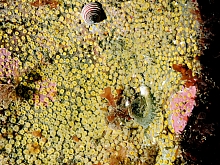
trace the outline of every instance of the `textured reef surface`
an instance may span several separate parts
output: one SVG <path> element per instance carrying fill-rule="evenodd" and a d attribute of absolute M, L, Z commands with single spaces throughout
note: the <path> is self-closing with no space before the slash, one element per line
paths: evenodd
<path fill-rule="evenodd" d="M 33 164 L 109 165 L 139 165 L 210 164 L 218 159 L 218 153 L 212 153 L 211 146 L 218 146 L 218 115 L 212 110 L 217 104 L 219 92 L 218 69 L 219 52 L 216 45 L 218 33 L 218 22 L 216 8 L 210 13 L 205 11 L 209 6 L 193 0 L 137 0 L 133 1 L 121 0 L 100 0 L 99 3 L 88 0 L 71 1 L 67 0 L 0 0 L 0 164 L 26 165 Z M 210 25 L 214 20 L 215 26 Z M 209 13 L 208 17 L 203 12 Z M 213 143 L 208 143 L 210 138 Z M 205 154 L 206 148 L 209 152 Z"/>

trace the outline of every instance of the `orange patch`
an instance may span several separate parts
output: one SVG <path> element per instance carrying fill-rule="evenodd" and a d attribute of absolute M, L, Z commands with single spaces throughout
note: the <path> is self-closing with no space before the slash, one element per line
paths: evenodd
<path fill-rule="evenodd" d="M 31 3 L 29 3 L 33 6 L 37 7 L 46 5 L 50 5 L 51 10 L 53 8 L 57 8 L 57 7 L 59 3 L 58 1 L 54 0 L 37 0 L 35 1 Z"/>
<path fill-rule="evenodd" d="M 102 98 L 106 98 L 108 101 L 110 106 L 111 105 L 112 107 L 116 107 L 115 99 L 111 92 L 111 87 L 107 87 L 104 89 L 104 93 L 100 95 Z"/>
<path fill-rule="evenodd" d="M 98 164 L 92 164 L 95 165 L 101 165 L 101 163 L 99 161 Z"/>
<path fill-rule="evenodd" d="M 107 116 L 107 120 L 110 122 L 113 122 L 115 118 L 115 115 L 113 114 L 111 114 Z"/>
<path fill-rule="evenodd" d="M 75 142 L 79 142 L 80 140 L 75 134 L 72 138 Z"/>
<path fill-rule="evenodd" d="M 32 135 L 36 137 L 41 137 L 42 135 L 40 131 L 34 131 L 33 130 Z"/>
<path fill-rule="evenodd" d="M 184 66 L 181 64 L 177 65 L 179 64 L 173 64 L 173 66 L 172 66 L 174 70 L 181 73 L 182 75 L 182 76 L 181 80 L 185 80 L 186 81 L 185 84 L 186 87 L 194 86 L 197 80 L 198 79 L 194 76 L 193 78 L 192 74 L 192 70 L 187 68 L 188 67 Z"/>

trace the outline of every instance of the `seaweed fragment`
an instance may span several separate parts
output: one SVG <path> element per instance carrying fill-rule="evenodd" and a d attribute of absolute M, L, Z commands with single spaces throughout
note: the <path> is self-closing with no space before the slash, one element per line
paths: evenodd
<path fill-rule="evenodd" d="M 111 125 L 112 128 L 120 129 L 120 123 L 126 121 L 128 121 L 132 119 L 129 114 L 128 109 L 125 105 L 125 100 L 123 96 L 123 90 L 119 89 L 116 90 L 117 96 L 114 97 L 114 96 L 111 91 L 111 87 L 107 87 L 104 89 L 104 93 L 100 95 L 101 97 L 107 99 L 108 101 L 108 105 L 107 103 L 108 109 L 106 115 L 106 119 L 109 125 Z M 105 108 L 101 108 L 104 109 L 105 111 Z"/>
<path fill-rule="evenodd" d="M 181 64 L 173 64 L 173 66 L 172 66 L 174 70 L 181 73 L 182 75 L 182 76 L 181 80 L 185 80 L 185 85 L 187 88 L 191 86 L 195 86 L 196 83 L 198 79 L 197 77 L 192 75 L 192 70 L 188 68 L 188 67 Z"/>
<path fill-rule="evenodd" d="M 111 91 L 111 87 L 107 87 L 104 89 L 104 93 L 100 95 L 102 98 L 106 98 L 108 101 L 108 105 L 114 107 L 116 107 L 116 100 L 115 102 L 116 98 L 112 95 Z"/>

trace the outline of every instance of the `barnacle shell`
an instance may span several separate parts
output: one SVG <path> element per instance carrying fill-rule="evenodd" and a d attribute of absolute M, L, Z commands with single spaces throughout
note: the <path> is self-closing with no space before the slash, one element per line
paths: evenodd
<path fill-rule="evenodd" d="M 104 20 L 105 18 L 106 20 L 106 15 L 103 9 L 102 10 L 102 5 L 100 3 L 96 2 L 92 2 L 88 4 L 83 7 L 82 10 L 81 14 L 83 19 L 85 22 L 86 23 L 90 25 L 96 23 L 98 23 Z"/>

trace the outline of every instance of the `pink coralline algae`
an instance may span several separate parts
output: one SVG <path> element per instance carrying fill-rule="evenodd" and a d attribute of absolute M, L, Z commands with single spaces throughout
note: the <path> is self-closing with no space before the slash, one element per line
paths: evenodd
<path fill-rule="evenodd" d="M 186 125 L 188 120 L 189 115 L 190 116 L 193 109 L 196 103 L 195 104 L 196 91 L 196 87 L 194 86 L 190 86 L 189 88 L 183 87 L 182 90 L 173 95 L 171 99 L 171 109 L 172 117 L 171 115 L 172 125 L 173 127 L 175 132 L 178 134 L 179 134 L 182 132 Z"/>
<path fill-rule="evenodd" d="M 18 72 L 19 60 L 11 57 L 11 51 L 10 53 L 7 49 L 3 48 L 0 48 L 0 80 L 6 79 L 8 82 L 9 84 L 10 82 L 10 78 L 17 76 Z"/>
<path fill-rule="evenodd" d="M 36 105 L 39 105 L 40 103 L 44 105 L 44 106 L 48 106 L 49 102 L 50 101 L 54 102 L 55 100 L 55 95 L 57 94 L 56 83 L 48 81 L 39 82 L 41 81 L 37 82 L 36 81 L 36 86 L 39 86 L 38 91 L 38 93 L 36 94 L 34 94 L 34 100 Z"/>

